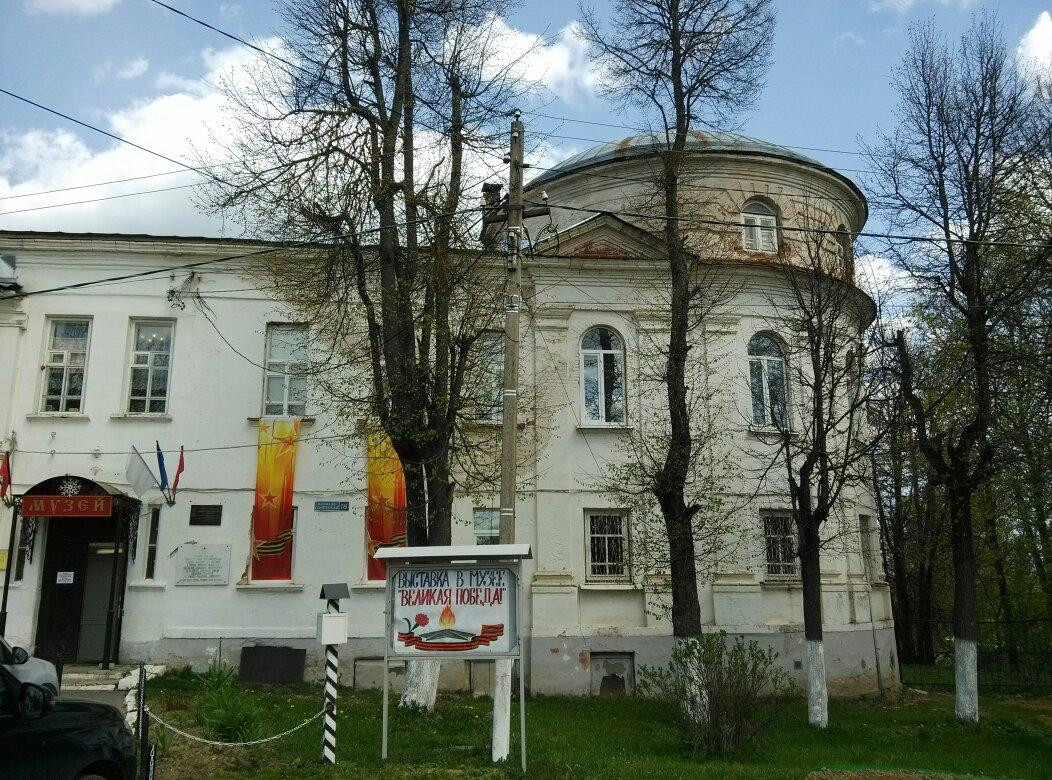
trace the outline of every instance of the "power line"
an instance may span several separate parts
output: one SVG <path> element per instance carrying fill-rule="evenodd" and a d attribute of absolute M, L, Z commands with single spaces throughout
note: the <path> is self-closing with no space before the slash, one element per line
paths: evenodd
<path fill-rule="evenodd" d="M 200 182 L 180 185 L 143 191 L 138 191 L 75 201 L 24 208 L 4 212 L 0 212 L 0 217 L 43 210 L 95 203 L 131 197 L 175 191 L 199 186 Z"/>
<path fill-rule="evenodd" d="M 185 169 L 168 171 L 138 176 L 95 182 L 79 185 L 74 185 L 52 189 L 6 195 L 0 197 L 0 201 L 11 200 L 77 190 L 130 182 L 159 177 L 192 172 Z"/>
<path fill-rule="evenodd" d="M 596 126 L 629 130 L 641 133 L 654 133 L 653 129 L 633 126 L 622 124 L 579 119 L 524 109 L 523 112 L 528 114 L 558 121 L 563 121 Z M 862 152 L 830 148 L 795 145 L 777 143 L 773 145 L 788 149 L 794 149 L 852 155 L 866 157 L 867 155 Z M 715 132 L 752 141 L 758 141 L 759 139 L 733 131 L 723 129 L 713 128 Z"/>
<path fill-rule="evenodd" d="M 10 91 L 6 89 L 0 88 L 1 93 L 88 129 L 127 145 L 195 172 L 203 173 L 203 169 L 168 156 L 126 139 L 52 108 Z"/>
<path fill-rule="evenodd" d="M 731 227 L 740 229 L 744 226 L 738 221 L 720 220 L 711 218 L 683 216 L 673 217 L 666 215 L 604 209 L 546 202 L 527 201 L 527 205 L 549 207 L 595 214 L 650 220 L 671 220 L 692 224 L 702 224 Z M 923 242 L 941 246 L 946 243 L 946 239 L 934 236 L 915 236 L 899 234 L 860 231 L 853 235 L 890 241 L 902 241 Z M 979 246 L 992 246 L 1034 249 L 1052 249 L 1052 244 L 999 241 L 977 241 L 956 237 L 950 241 Z M 798 227 L 779 224 L 777 230 L 782 231 L 830 235 L 836 237 L 844 236 L 845 231 L 832 229 Z"/>
<path fill-rule="evenodd" d="M 286 242 L 273 246 L 250 252 L 242 253 L 155 269 L 75 283 L 40 290 L 17 292 L 0 298 L 0 300 L 22 299 L 27 297 L 89 287 L 96 285 L 129 280 L 162 273 L 199 267 L 210 264 L 263 255 L 283 250 L 313 246 L 336 246 L 318 241 L 303 241 L 299 242 Z M 483 207 L 472 207 L 446 213 L 432 215 L 412 220 L 406 220 L 387 225 L 383 225 L 359 231 L 360 236 L 388 229 L 402 227 L 466 213 L 481 211 Z"/>

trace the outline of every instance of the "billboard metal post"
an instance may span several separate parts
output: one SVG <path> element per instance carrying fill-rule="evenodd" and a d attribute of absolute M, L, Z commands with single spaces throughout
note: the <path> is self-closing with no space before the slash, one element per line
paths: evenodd
<path fill-rule="evenodd" d="M 388 757 L 389 699 L 389 667 L 391 659 L 430 658 L 448 660 L 485 660 L 504 661 L 511 668 L 518 659 L 520 708 L 520 753 L 523 772 L 526 766 L 526 753 L 522 567 L 521 562 L 532 557 L 527 543 L 467 546 L 398 548 L 383 548 L 375 555 L 387 564 L 385 619 L 381 753 L 383 760 Z M 494 719 L 510 727 L 510 698 L 505 711 L 499 711 L 501 701 L 494 690 Z"/>

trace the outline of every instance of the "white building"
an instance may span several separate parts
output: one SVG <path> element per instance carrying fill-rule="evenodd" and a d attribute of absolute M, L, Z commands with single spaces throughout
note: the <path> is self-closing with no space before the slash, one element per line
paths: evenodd
<path fill-rule="evenodd" d="M 347 581 L 352 638 L 340 659 L 357 686 L 376 683 L 384 622 L 382 584 L 366 579 L 364 468 L 365 444 L 346 424 L 311 413 L 308 390 L 283 372 L 298 361 L 294 316 L 260 290 L 232 256 L 259 250 L 260 244 L 240 240 L 0 231 L 0 252 L 25 296 L 0 303 L 0 417 L 13 454 L 14 493 L 111 495 L 115 509 L 109 518 L 21 518 L 9 576 L 7 636 L 49 655 L 82 662 L 102 661 L 110 625 L 110 657 L 205 664 L 221 644 L 225 658 L 237 664 L 242 647 L 264 645 L 307 649 L 310 669 L 319 668 L 314 624 L 322 582 Z M 534 547 L 525 571 L 528 683 L 534 692 L 594 693 L 609 673 L 631 678 L 636 665 L 661 663 L 672 644 L 660 579 L 633 567 L 630 513 L 595 486 L 603 465 L 623 458 L 626 432 L 643 417 L 645 400 L 637 390 L 641 344 L 663 326 L 638 305 L 658 240 L 633 218 L 574 209 L 631 211 L 653 162 L 646 139 L 628 139 L 574 157 L 529 185 L 528 201 L 547 193 L 559 235 L 543 231 L 547 218 L 529 221 L 536 252 L 526 260 L 525 283 L 534 306 L 522 339 L 523 382 L 548 416 L 545 434 L 534 437 L 527 489 L 519 500 L 516 539 Z M 758 492 L 749 477 L 762 451 L 762 430 L 771 401 L 755 406 L 749 386 L 750 353 L 772 329 L 767 293 L 780 283 L 769 259 L 791 241 L 784 232 L 803 197 L 822 201 L 850 234 L 863 228 L 867 206 L 856 186 L 839 174 L 781 147 L 699 134 L 692 142 L 687 180 L 704 196 L 706 212 L 741 225 L 721 266 L 736 282 L 734 297 L 703 331 L 704 349 L 721 356 L 712 404 L 738 463 L 726 494 L 738 498 Z M 799 669 L 803 653 L 801 596 L 784 493 L 766 488 L 738 511 L 733 553 L 708 569 L 699 584 L 705 630 L 723 629 L 773 646 L 789 669 Z M 846 499 L 842 531 L 822 562 L 827 667 L 833 692 L 874 690 L 877 655 L 887 682 L 897 681 L 890 599 L 880 571 L 871 497 L 863 491 Z M 274 414 L 303 416 L 294 487 L 295 525 L 291 581 L 252 581 L 249 562 L 259 417 Z M 170 480 L 182 445 L 187 465 L 173 506 L 155 490 L 138 502 L 126 483 L 127 452 L 135 445 L 154 467 L 155 440 L 165 449 Z M 488 495 L 457 497 L 453 533 L 456 544 L 493 541 L 496 497 Z M 466 685 L 471 671 L 460 662 L 444 664 L 447 685 Z M 3 508 L 0 530 L 5 547 L 13 512 Z M 776 365 L 761 373 L 770 396 Z M 208 308 L 186 304 L 192 287 Z M 137 275 L 82 287 L 77 283 Z M 850 276 L 850 256 L 839 258 Z"/>

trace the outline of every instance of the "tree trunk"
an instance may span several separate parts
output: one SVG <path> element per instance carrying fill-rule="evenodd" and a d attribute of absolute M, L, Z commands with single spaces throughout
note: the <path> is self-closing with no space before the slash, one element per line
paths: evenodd
<path fill-rule="evenodd" d="M 953 622 L 955 661 L 955 712 L 958 719 L 965 722 L 978 722 L 979 716 L 977 676 L 977 647 L 978 633 L 977 612 L 976 567 L 972 528 L 971 491 L 968 485 L 957 481 L 948 491 L 951 527 L 952 557 L 954 576 L 954 618 Z"/>
<path fill-rule="evenodd" d="M 806 652 L 805 657 L 808 703 L 808 717 L 810 725 L 823 729 L 828 726 L 828 694 L 824 658 L 822 615 L 822 586 L 821 579 L 819 533 L 815 523 L 808 518 L 800 518 L 799 535 L 800 539 L 799 552 L 803 593 L 803 609 Z"/>
<path fill-rule="evenodd" d="M 429 711 L 433 711 L 436 703 L 441 662 L 437 660 L 427 659 L 415 659 L 406 662 L 406 669 L 403 690 L 399 703 L 400 707 L 416 707 Z"/>

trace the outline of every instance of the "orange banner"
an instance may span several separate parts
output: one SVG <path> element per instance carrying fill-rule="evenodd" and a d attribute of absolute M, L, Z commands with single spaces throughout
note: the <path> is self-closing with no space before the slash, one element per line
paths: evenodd
<path fill-rule="evenodd" d="M 367 455 L 367 500 L 365 529 L 367 553 L 367 579 L 372 580 L 384 580 L 386 576 L 386 564 L 373 557 L 378 549 L 385 547 L 402 547 L 407 545 L 406 493 L 405 481 L 400 461 L 388 437 L 381 433 L 372 433 L 366 437 Z"/>
<path fill-rule="evenodd" d="M 259 424 L 256 489 L 252 520 L 252 580 L 292 580 L 293 521 L 293 495 L 297 446 L 301 419 L 297 417 L 264 418 Z"/>

